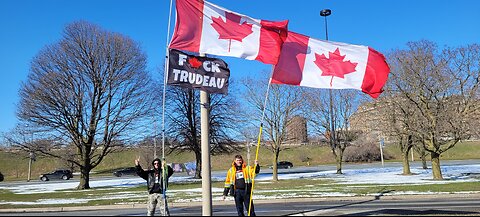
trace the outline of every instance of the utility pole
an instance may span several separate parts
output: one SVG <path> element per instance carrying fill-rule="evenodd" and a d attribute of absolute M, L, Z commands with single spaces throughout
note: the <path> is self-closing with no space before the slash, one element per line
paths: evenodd
<path fill-rule="evenodd" d="M 384 145 L 384 141 L 383 137 L 380 141 L 380 151 L 381 157 L 382 167 L 384 167 L 384 163 L 383 150 Z"/>
<path fill-rule="evenodd" d="M 27 181 L 28 183 L 31 179 L 31 170 L 32 162 L 36 160 L 36 157 L 34 153 L 32 152 L 29 153 L 29 158 L 28 173 Z"/>
<path fill-rule="evenodd" d="M 28 169 L 28 173 L 27 182 L 30 182 L 31 178 L 31 172 L 32 158 L 32 154 L 34 153 L 30 152 L 29 155 L 29 160 Z"/>
<path fill-rule="evenodd" d="M 30 150 L 29 156 L 28 171 L 27 178 L 27 182 L 30 182 L 31 178 L 31 172 L 32 162 L 36 160 L 35 157 L 34 153 L 31 151 Z M 30 129 L 28 129 L 29 127 L 29 125 L 27 124 L 24 126 L 30 131 L 30 142 L 29 146 L 31 146 L 33 143 L 33 131 Z"/>
<path fill-rule="evenodd" d="M 201 157 L 202 161 L 201 165 L 202 183 L 202 216 L 212 216 L 212 202 L 211 179 L 211 159 L 210 155 L 209 132 L 209 111 L 210 105 L 209 98 L 209 94 L 201 89 L 200 94 L 201 118 Z M 200 54 L 200 56 L 205 56 L 204 54 Z"/>

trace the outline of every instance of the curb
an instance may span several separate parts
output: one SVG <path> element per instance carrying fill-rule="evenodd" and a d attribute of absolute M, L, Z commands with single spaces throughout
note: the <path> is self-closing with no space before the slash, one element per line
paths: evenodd
<path fill-rule="evenodd" d="M 307 201 L 311 202 L 334 201 L 353 201 L 377 199 L 388 200 L 401 200 L 411 198 L 446 198 L 444 197 L 453 198 L 480 198 L 480 193 L 473 193 L 469 194 L 445 194 L 403 195 L 381 195 L 377 196 L 373 195 L 369 196 L 336 197 L 299 198 L 279 199 L 259 199 L 255 200 L 255 204 L 283 203 L 287 203 Z M 81 211 L 108 210 L 114 209 L 147 208 L 146 202 L 145 204 L 131 204 L 111 205 L 89 206 L 63 207 L 33 208 L 22 208 L 4 209 L 0 209 L 0 214 L 13 213 L 27 213 L 50 212 L 58 212 Z M 178 203 L 170 203 L 170 208 L 177 208 L 197 206 L 202 206 L 202 202 L 180 202 Z M 228 201 L 213 201 L 213 206 L 218 205 L 229 205 L 234 203 L 234 201 L 226 200 Z"/>

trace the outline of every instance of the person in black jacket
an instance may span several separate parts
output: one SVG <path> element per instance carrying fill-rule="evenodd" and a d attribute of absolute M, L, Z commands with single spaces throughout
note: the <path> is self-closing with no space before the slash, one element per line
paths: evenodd
<path fill-rule="evenodd" d="M 152 165 L 153 169 L 144 171 L 140 165 L 140 158 L 135 160 L 135 163 L 137 175 L 146 180 L 148 189 L 149 197 L 148 195 L 147 214 L 149 216 L 153 216 L 155 212 L 157 204 L 160 203 L 160 212 L 162 216 L 170 216 L 169 212 L 166 198 L 163 197 L 163 171 L 166 173 L 167 177 L 165 177 L 166 181 L 166 186 L 168 186 L 168 178 L 173 175 L 173 169 L 157 158 L 153 160 Z M 167 167 L 165 170 L 165 165 Z"/>

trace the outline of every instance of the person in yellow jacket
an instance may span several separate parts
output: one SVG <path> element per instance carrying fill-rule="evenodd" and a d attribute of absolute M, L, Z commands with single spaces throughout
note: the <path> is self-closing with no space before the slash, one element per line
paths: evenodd
<path fill-rule="evenodd" d="M 223 200 L 229 194 L 235 198 L 235 203 L 238 215 L 239 216 L 245 216 L 243 207 L 245 206 L 247 213 L 249 209 L 250 200 L 252 185 L 252 179 L 254 175 L 260 173 L 260 166 L 258 165 L 258 161 L 255 161 L 256 169 L 252 166 L 248 166 L 245 164 L 241 155 L 236 155 L 232 167 L 228 170 L 225 182 L 225 187 L 223 195 Z M 250 216 L 255 216 L 253 201 L 252 202 L 252 207 L 250 212 Z"/>

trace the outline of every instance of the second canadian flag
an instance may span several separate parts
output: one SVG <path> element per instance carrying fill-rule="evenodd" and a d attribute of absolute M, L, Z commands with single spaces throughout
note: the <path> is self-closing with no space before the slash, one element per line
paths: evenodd
<path fill-rule="evenodd" d="M 382 89 L 387 80 L 390 70 L 383 55 L 369 47 L 342 43 L 318 40 L 290 31 L 282 49 L 279 61 L 275 67 L 271 83 L 295 85 L 308 87 L 334 89 L 357 89 L 369 94 L 372 98 L 377 98 L 383 90 Z"/>

